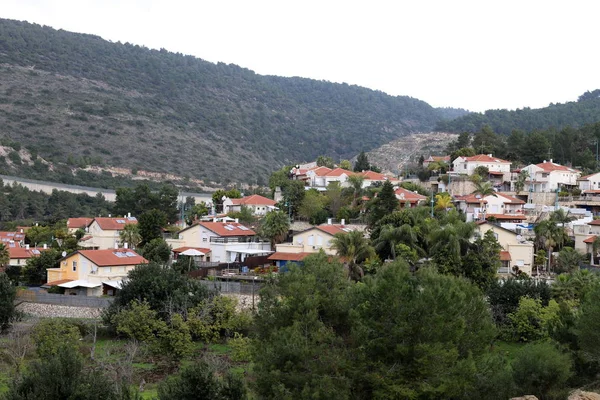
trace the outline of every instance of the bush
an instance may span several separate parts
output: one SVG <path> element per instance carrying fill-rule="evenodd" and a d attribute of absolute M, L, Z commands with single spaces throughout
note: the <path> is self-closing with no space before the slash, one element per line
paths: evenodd
<path fill-rule="evenodd" d="M 81 335 L 80 329 L 70 321 L 65 319 L 45 319 L 36 324 L 33 330 L 32 337 L 36 345 L 37 353 L 40 358 L 54 357 L 59 353 L 60 349 L 65 347 L 74 349 L 78 348 L 79 342 Z"/>
<path fill-rule="evenodd" d="M 0 331 L 3 331 L 10 327 L 11 323 L 19 318 L 19 312 L 16 310 L 14 302 L 16 295 L 16 289 L 8 276 L 4 273 L 0 273 Z"/>

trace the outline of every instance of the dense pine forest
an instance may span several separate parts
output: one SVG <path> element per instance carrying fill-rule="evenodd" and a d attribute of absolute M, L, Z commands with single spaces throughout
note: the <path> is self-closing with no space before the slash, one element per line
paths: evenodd
<path fill-rule="evenodd" d="M 381 92 L 351 85 L 306 79 L 263 76 L 235 65 L 215 64 L 190 56 L 128 44 L 113 43 L 91 35 L 77 34 L 23 22 L 0 20 L 0 134 L 7 140 L 16 141 L 46 160 L 71 165 L 110 165 L 172 173 L 224 183 L 232 181 L 262 184 L 270 172 L 285 164 L 314 159 L 321 153 L 336 158 L 351 158 L 363 150 L 369 150 L 407 133 L 431 130 L 440 120 L 466 114 L 464 110 L 434 108 L 422 101 L 404 96 L 393 97 Z"/>

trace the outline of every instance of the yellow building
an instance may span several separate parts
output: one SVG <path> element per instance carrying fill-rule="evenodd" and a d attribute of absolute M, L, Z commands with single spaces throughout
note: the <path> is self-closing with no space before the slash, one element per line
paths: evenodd
<path fill-rule="evenodd" d="M 501 275 L 509 275 L 515 266 L 521 271 L 531 276 L 534 262 L 534 246 L 532 242 L 525 240 L 515 232 L 487 222 L 482 222 L 477 224 L 477 231 L 482 238 L 488 230 L 492 230 L 498 242 L 502 247 L 504 251 L 501 252 L 501 259 L 503 266 L 499 273 Z"/>
<path fill-rule="evenodd" d="M 137 219 L 134 217 L 110 218 L 112 217 L 96 217 L 85 227 L 86 233 L 85 235 L 78 244 L 81 247 L 88 249 L 113 249 L 121 243 L 120 234 L 126 224 L 137 224 Z"/>
<path fill-rule="evenodd" d="M 65 289 L 65 294 L 69 294 L 93 296 L 99 296 L 104 294 L 113 295 L 115 291 L 121 288 L 121 282 L 136 265 L 148 263 L 146 259 L 129 249 L 108 249 L 104 250 L 80 250 L 67 256 L 60 260 L 59 268 L 47 268 L 47 286 L 57 286 Z"/>

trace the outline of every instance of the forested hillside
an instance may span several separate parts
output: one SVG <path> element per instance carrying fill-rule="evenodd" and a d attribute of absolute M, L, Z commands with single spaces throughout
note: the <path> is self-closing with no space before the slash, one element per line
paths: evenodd
<path fill-rule="evenodd" d="M 503 110 L 488 110 L 483 113 L 473 113 L 451 120 L 438 121 L 436 131 L 457 133 L 466 132 L 477 132 L 487 125 L 496 133 L 507 135 L 514 130 L 530 131 L 547 129 L 551 128 L 560 129 L 567 127 L 581 127 L 585 125 L 600 122 L 600 89 L 591 92 L 587 92 L 580 96 L 576 102 L 570 102 L 562 104 L 552 104 L 545 108 L 537 109 L 524 108 L 513 111 Z"/>
<path fill-rule="evenodd" d="M 417 99 L 401 96 L 395 97 L 361 87 L 300 78 L 285 78 L 258 75 L 247 69 L 232 65 L 210 63 L 197 58 L 128 44 L 112 43 L 96 36 L 72 33 L 28 23 L 0 19 L 0 135 L 6 140 L 15 141 L 48 161 L 76 165 L 110 165 L 172 173 L 224 183 L 235 181 L 261 184 L 269 173 L 284 164 L 314 159 L 323 154 L 338 158 L 351 158 L 362 150 L 369 150 L 408 133 L 431 130 L 439 120 L 465 114 L 464 110 L 436 109 Z"/>

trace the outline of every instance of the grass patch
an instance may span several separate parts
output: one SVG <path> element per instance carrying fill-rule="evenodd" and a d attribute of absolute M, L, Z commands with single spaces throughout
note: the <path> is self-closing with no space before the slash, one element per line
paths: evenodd
<path fill-rule="evenodd" d="M 504 355 L 508 358 L 509 362 L 513 361 L 516 355 L 527 343 L 512 342 L 500 341 L 496 341 L 494 345 L 494 350 Z"/>
<path fill-rule="evenodd" d="M 218 355 L 225 355 L 231 353 L 232 349 L 229 345 L 225 344 L 211 343 L 213 344 L 208 344 L 208 349 L 209 351 Z"/>

